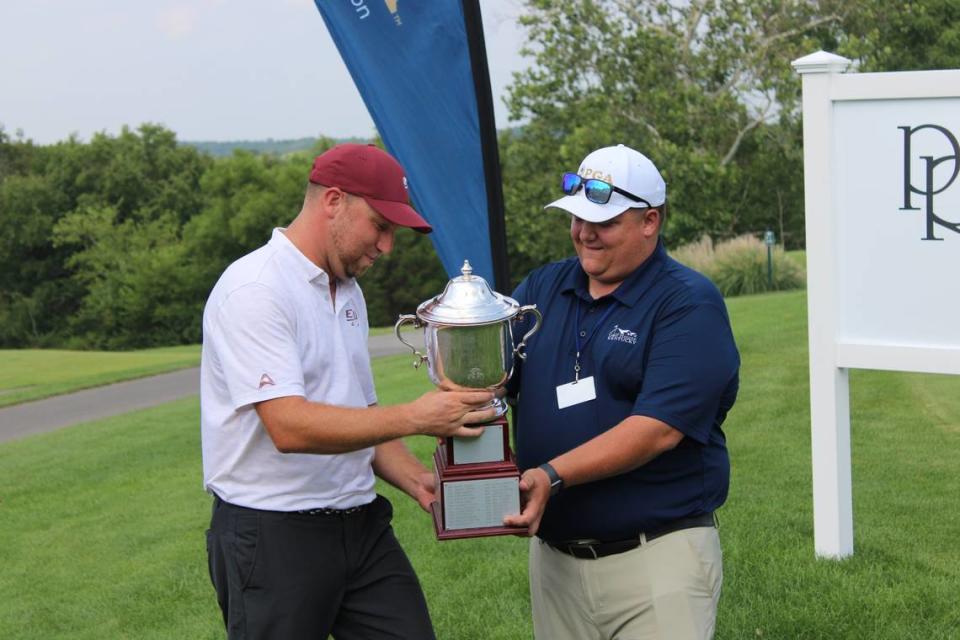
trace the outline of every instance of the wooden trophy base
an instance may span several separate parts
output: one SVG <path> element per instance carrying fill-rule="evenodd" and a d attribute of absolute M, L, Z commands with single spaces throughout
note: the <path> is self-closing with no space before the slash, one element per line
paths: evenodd
<path fill-rule="evenodd" d="M 520 512 L 519 470 L 509 443 L 508 425 L 506 419 L 502 417 L 485 425 L 485 435 L 476 439 L 446 438 L 437 448 L 434 454 L 437 501 L 430 506 L 438 540 L 505 535 L 527 535 L 528 528 L 503 526 L 503 516 Z"/>

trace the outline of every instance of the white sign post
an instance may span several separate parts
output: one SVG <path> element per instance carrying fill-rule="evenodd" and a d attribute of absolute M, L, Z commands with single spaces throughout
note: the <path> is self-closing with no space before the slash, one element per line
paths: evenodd
<path fill-rule="evenodd" d="M 838 559 L 853 553 L 853 531 L 848 368 L 960 374 L 960 142 L 960 71 L 846 74 L 850 60 L 821 51 L 793 61 L 793 66 L 802 76 L 805 198 L 815 554 Z"/>

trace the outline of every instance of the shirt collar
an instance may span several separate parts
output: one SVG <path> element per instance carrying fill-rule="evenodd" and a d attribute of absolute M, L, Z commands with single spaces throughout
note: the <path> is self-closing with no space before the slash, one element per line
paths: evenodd
<path fill-rule="evenodd" d="M 268 244 L 275 249 L 282 255 L 285 262 L 295 273 L 300 275 L 305 280 L 311 282 L 315 281 L 322 284 L 329 284 L 329 276 L 325 271 L 310 260 L 284 234 L 285 228 L 275 228 Z M 351 285 L 353 279 L 346 283 L 337 283 Z"/>
<path fill-rule="evenodd" d="M 666 251 L 661 240 L 658 238 L 657 245 L 653 253 L 630 274 L 624 280 L 609 296 L 626 306 L 633 307 L 642 295 L 649 289 L 657 275 L 662 270 L 666 255 Z M 561 288 L 562 293 L 572 292 L 583 300 L 589 302 L 593 300 L 589 292 L 589 283 L 587 275 L 578 262 L 569 272 Z"/>

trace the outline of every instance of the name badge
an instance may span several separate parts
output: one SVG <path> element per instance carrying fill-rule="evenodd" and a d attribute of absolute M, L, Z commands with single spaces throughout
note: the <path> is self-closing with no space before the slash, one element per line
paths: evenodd
<path fill-rule="evenodd" d="M 594 377 L 590 376 L 577 381 L 557 386 L 556 389 L 558 405 L 559 410 L 578 404 L 594 400 L 596 396 Z"/>

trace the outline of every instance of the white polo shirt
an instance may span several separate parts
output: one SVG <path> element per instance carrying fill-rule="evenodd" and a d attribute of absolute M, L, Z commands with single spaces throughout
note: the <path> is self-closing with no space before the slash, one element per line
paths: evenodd
<path fill-rule="evenodd" d="M 335 310 L 330 300 L 328 275 L 309 260 L 286 238 L 281 229 L 275 229 L 268 244 L 230 264 L 213 289 L 204 310 L 201 373 L 201 429 L 204 482 L 206 489 L 233 504 L 266 510 L 291 511 L 324 507 L 347 508 L 371 502 L 374 498 L 373 448 L 335 455 L 279 453 L 254 408 L 254 403 L 283 396 L 301 396 L 313 402 L 350 407 L 365 407 L 376 402 L 367 344 L 368 322 L 365 301 L 355 280 L 338 283 Z"/>

